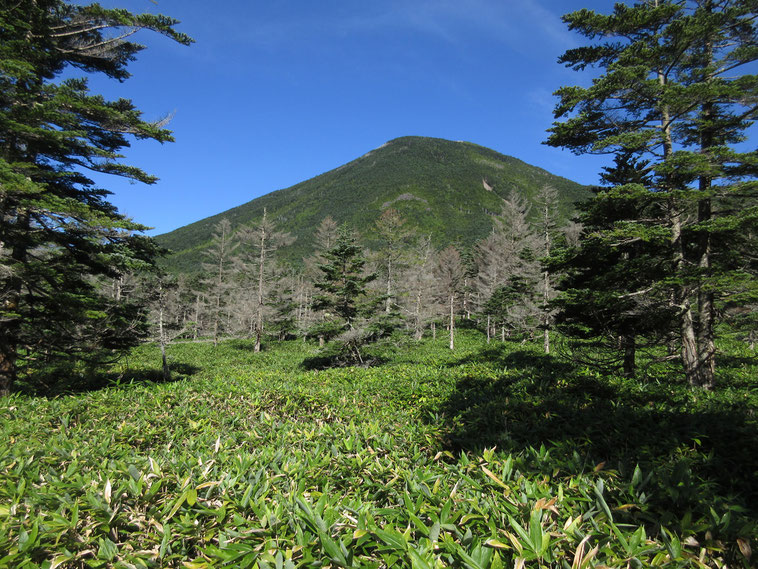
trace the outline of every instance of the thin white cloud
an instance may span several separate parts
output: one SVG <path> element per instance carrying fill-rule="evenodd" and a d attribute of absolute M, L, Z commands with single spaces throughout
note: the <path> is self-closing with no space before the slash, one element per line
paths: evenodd
<path fill-rule="evenodd" d="M 245 22 L 239 31 L 245 40 L 268 48 L 280 47 L 306 39 L 314 40 L 334 37 L 402 31 L 432 36 L 449 43 L 464 43 L 473 33 L 500 41 L 521 52 L 529 52 L 536 42 L 555 44 L 557 50 L 574 46 L 574 40 L 560 20 L 560 14 L 545 8 L 539 0 L 520 0 L 516 2 L 504 2 L 500 0 L 425 0 L 409 2 L 405 0 L 389 0 L 357 5 L 356 11 L 315 16 L 299 15 L 267 21 Z"/>

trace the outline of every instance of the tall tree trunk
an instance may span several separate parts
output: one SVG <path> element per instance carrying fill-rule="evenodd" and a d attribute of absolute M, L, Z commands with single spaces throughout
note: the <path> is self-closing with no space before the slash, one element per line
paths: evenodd
<path fill-rule="evenodd" d="M 544 327 L 543 338 L 544 354 L 550 354 L 550 341 L 549 330 L 550 318 L 548 305 L 549 299 L 549 272 L 544 270 L 544 293 L 543 297 L 544 307 L 544 319 L 543 323 Z M 548 249 L 548 255 L 549 253 L 549 247 Z"/>
<path fill-rule="evenodd" d="M 257 298 L 256 325 L 256 334 L 254 352 L 261 352 L 261 345 L 263 329 L 263 312 L 264 290 L 264 274 L 266 238 L 267 237 L 265 224 L 266 218 L 266 209 L 264 208 L 263 220 L 261 223 L 260 246 L 259 268 Z"/>
<path fill-rule="evenodd" d="M 162 376 L 164 381 L 169 381 L 171 376 L 166 354 L 166 348 L 168 341 L 164 326 L 164 313 L 165 295 L 163 285 L 159 283 L 158 287 L 159 293 L 158 301 L 159 303 L 159 317 L 158 321 L 159 333 L 159 343 L 161 351 L 162 363 Z"/>
<path fill-rule="evenodd" d="M 304 298 L 303 279 L 302 275 L 298 275 L 297 280 L 297 300 L 296 321 L 296 325 L 297 329 L 302 330 L 304 329 Z"/>
<path fill-rule="evenodd" d="M 220 313 L 220 295 L 216 294 L 216 302 L 214 318 L 214 325 L 213 342 L 215 348 L 218 344 L 219 334 L 219 321 L 221 316 Z"/>
<path fill-rule="evenodd" d="M 194 321 L 195 323 L 193 331 L 193 340 L 196 340 L 198 336 L 198 332 L 200 324 L 199 320 L 200 318 L 200 294 L 198 291 L 196 294 L 194 314 Z"/>
<path fill-rule="evenodd" d="M 673 295 L 673 300 L 678 312 L 680 329 L 680 356 L 687 381 L 692 385 L 696 385 L 700 382 L 698 377 L 699 371 L 697 340 L 692 312 L 689 286 L 680 283 L 675 289 Z M 680 205 L 676 199 L 671 197 L 668 204 L 668 214 L 671 233 L 671 246 L 676 274 L 683 275 L 685 268 L 685 246 L 682 234 L 682 226 Z M 663 133 L 663 160 L 670 158 L 673 152 L 673 144 L 671 132 L 671 119 L 669 106 L 665 104 L 661 106 L 661 129 Z M 663 72 L 659 69 L 658 74 L 659 85 L 665 86 L 667 81 Z M 666 183 L 665 190 L 672 191 L 671 187 Z M 659 0 L 655 0 L 656 7 Z"/>
<path fill-rule="evenodd" d="M 450 309 L 449 321 L 450 337 L 450 341 L 449 346 L 450 350 L 454 350 L 455 345 L 454 344 L 455 329 L 454 314 L 454 294 L 450 294 L 450 304 L 449 302 Z"/>
<path fill-rule="evenodd" d="M 386 314 L 390 314 L 391 310 L 392 302 L 392 273 L 393 267 L 391 255 L 389 255 L 387 265 L 388 271 L 386 291 L 386 303 L 385 310 Z"/>
<path fill-rule="evenodd" d="M 124 280 L 123 276 L 119 276 L 113 279 L 113 297 L 116 302 L 121 302 L 122 296 L 123 286 Z"/>
<path fill-rule="evenodd" d="M 487 343 L 488 345 L 491 341 L 491 315 L 487 314 L 486 331 L 486 335 Z"/>
<path fill-rule="evenodd" d="M 544 353 L 550 354 L 550 338 L 549 334 L 550 318 L 550 310 L 548 305 L 550 298 L 550 273 L 546 269 L 543 273 L 543 324 L 544 328 L 543 339 Z M 549 257 L 551 250 L 550 221 L 550 205 L 548 195 L 546 194 L 543 214 L 544 234 L 544 251 L 545 257 Z"/>
<path fill-rule="evenodd" d="M 464 275 L 463 294 L 463 313 L 465 316 L 466 320 L 470 320 L 470 314 L 468 294 L 468 277 Z"/>
<path fill-rule="evenodd" d="M 414 306 L 414 338 L 419 342 L 423 336 L 423 329 L 421 319 L 421 307 L 422 293 L 420 287 L 416 292 L 416 296 Z"/>
<path fill-rule="evenodd" d="M 712 389 L 715 385 L 715 347 L 713 326 L 714 322 L 714 294 L 707 287 L 703 287 L 701 282 L 698 292 L 698 364 L 700 368 L 698 376 L 698 386 L 707 389 Z M 700 254 L 699 266 L 706 278 L 710 270 L 711 236 L 709 231 L 702 231 L 699 238 Z M 711 218 L 711 199 L 702 199 L 699 204 L 699 222 L 705 222 Z"/>
<path fill-rule="evenodd" d="M 22 284 L 22 279 L 12 272 L 8 277 L 0 293 L 0 299 L 5 313 L 10 315 L 0 327 L 0 397 L 8 396 L 17 379 L 17 363 L 19 343 L 19 337 L 21 329 L 21 319 L 16 315 L 20 307 Z M 27 248 L 23 240 L 17 240 L 12 249 L 11 257 L 15 265 L 19 265 L 25 262 L 27 255 Z M 25 211 L 17 211 L 16 216 L 20 234 L 28 230 L 30 225 L 29 214 Z"/>
<path fill-rule="evenodd" d="M 674 292 L 674 301 L 679 314 L 681 347 L 680 348 L 681 360 L 687 381 L 693 386 L 701 385 L 700 366 L 695 325 L 693 317 L 689 287 L 679 284 Z M 670 218 L 675 265 L 679 274 L 683 273 L 685 261 L 683 240 L 681 234 L 681 217 L 677 209 L 677 204 L 671 202 L 669 206 L 675 209 L 670 214 Z"/>
<path fill-rule="evenodd" d="M 702 196 L 698 204 L 698 222 L 701 226 L 698 235 L 699 265 L 701 272 L 698 293 L 698 341 L 699 377 L 700 387 L 711 390 L 715 384 L 715 347 L 713 326 L 714 322 L 714 293 L 704 286 L 701 279 L 710 277 L 711 267 L 711 231 L 701 227 L 712 219 L 712 206 L 710 195 L 712 179 L 705 175 L 699 178 L 699 190 Z M 714 106 L 712 102 L 705 102 L 702 108 L 702 118 L 705 125 L 701 132 L 700 151 L 704 154 L 708 153 L 714 145 L 714 138 L 712 130 L 709 124 L 713 117 Z M 709 68 L 713 59 L 712 44 L 709 39 L 705 45 L 705 63 Z M 712 12 L 712 2 L 705 2 L 705 8 L 708 12 Z M 713 78 L 709 73 L 704 79 L 709 84 Z"/>

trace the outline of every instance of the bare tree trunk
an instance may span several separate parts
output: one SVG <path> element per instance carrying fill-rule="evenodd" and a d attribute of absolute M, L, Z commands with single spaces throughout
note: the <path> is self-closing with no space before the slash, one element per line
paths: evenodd
<path fill-rule="evenodd" d="M 553 189 L 545 186 L 541 195 L 544 195 L 543 220 L 544 248 L 543 252 L 545 257 L 549 256 L 551 252 L 551 209 L 555 198 L 555 194 Z M 542 317 L 544 329 L 543 337 L 544 353 L 550 354 L 550 342 L 549 329 L 551 321 L 551 317 L 549 305 L 550 297 L 550 274 L 547 269 L 543 271 L 543 298 Z"/>
<path fill-rule="evenodd" d="M 714 320 L 714 294 L 701 284 L 698 293 L 698 364 L 699 368 L 698 379 L 698 386 L 711 390 L 715 385 L 715 346 L 713 326 Z M 699 266 L 707 275 L 710 271 L 711 241 L 710 231 L 703 231 L 699 239 L 700 253 L 700 259 Z M 699 222 L 707 222 L 711 217 L 711 199 L 702 199 L 699 204 Z M 705 185 L 701 179 L 701 188 Z M 709 187 L 710 182 L 706 182 Z"/>
<path fill-rule="evenodd" d="M 455 321 L 454 320 L 454 296 L 452 293 L 450 296 L 450 318 L 449 322 L 450 336 L 450 341 L 449 346 L 450 350 L 454 350 Z"/>
<path fill-rule="evenodd" d="M 261 224 L 260 247 L 259 269 L 257 299 L 256 324 L 256 334 L 254 352 L 261 352 L 261 345 L 263 330 L 263 300 L 265 252 L 266 238 L 267 236 L 265 223 L 266 217 L 266 209 L 264 208 L 263 220 Z"/>
<path fill-rule="evenodd" d="M 680 351 L 682 363 L 687 381 L 693 386 L 702 386 L 703 382 L 701 376 L 696 333 L 692 312 L 689 287 L 680 284 L 674 294 L 674 301 L 679 313 L 681 346 Z M 685 261 L 681 232 L 681 218 L 674 203 L 669 206 L 675 209 L 670 214 L 675 265 L 679 274 L 683 269 Z"/>
<path fill-rule="evenodd" d="M 214 317 L 214 326 L 213 341 L 214 347 L 217 347 L 218 343 L 219 330 L 220 310 L 220 298 L 217 294 L 216 301 L 216 307 Z"/>
<path fill-rule="evenodd" d="M 543 300 L 544 306 L 543 310 L 544 318 L 543 325 L 544 323 L 543 341 L 545 355 L 550 353 L 550 338 L 549 334 L 550 316 L 548 304 L 550 295 L 550 276 L 547 270 L 544 273 L 544 283 Z M 546 255 L 550 255 L 550 248 L 549 235 L 546 231 Z"/>
<path fill-rule="evenodd" d="M 303 276 L 299 275 L 297 278 L 297 302 L 296 319 L 296 323 L 297 329 L 303 330 L 304 326 L 304 299 L 303 280 Z"/>
<path fill-rule="evenodd" d="M 491 340 L 491 316 L 489 314 L 487 315 L 486 332 L 487 344 L 489 344 Z"/>
<path fill-rule="evenodd" d="M 193 340 L 197 340 L 200 323 L 199 321 L 200 319 L 200 294 L 198 291 L 196 294 L 194 314 L 194 321 L 195 323 L 193 333 Z"/>
<path fill-rule="evenodd" d="M 388 259 L 387 267 L 388 271 L 386 291 L 386 305 L 385 310 L 386 314 L 390 314 L 391 310 L 392 302 L 392 270 L 393 268 L 391 254 Z"/>
<path fill-rule="evenodd" d="M 463 294 L 463 312 L 465 315 L 465 317 L 468 321 L 470 318 L 470 313 L 468 295 L 468 277 L 464 275 Z"/>
<path fill-rule="evenodd" d="M 422 292 L 420 288 L 416 290 L 413 315 L 414 331 L 414 337 L 418 342 L 423 336 L 423 329 L 421 321 L 421 308 Z"/>
<path fill-rule="evenodd" d="M 159 343 L 161 351 L 162 363 L 162 376 L 164 381 L 170 381 L 170 369 L 167 362 L 166 349 L 167 339 L 164 327 L 164 309 L 165 299 L 163 285 L 159 283 L 159 296 L 158 300 L 159 304 L 159 317 L 158 321 L 159 333 Z"/>
<path fill-rule="evenodd" d="M 116 302 L 120 302 L 122 298 L 122 292 L 124 279 L 122 275 L 113 279 L 113 297 Z"/>
<path fill-rule="evenodd" d="M 305 324 L 311 322 L 312 314 L 311 303 L 312 299 L 306 289 L 304 296 L 304 316 L 303 316 Z M 305 341 L 307 337 L 307 331 L 304 326 L 303 340 Z"/>
<path fill-rule="evenodd" d="M 434 339 L 436 340 L 437 335 L 436 330 L 436 323 L 432 321 L 431 326 L 433 340 Z"/>

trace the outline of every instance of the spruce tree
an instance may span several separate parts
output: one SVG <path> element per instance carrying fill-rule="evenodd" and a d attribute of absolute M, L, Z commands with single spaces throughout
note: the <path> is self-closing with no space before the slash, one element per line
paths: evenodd
<path fill-rule="evenodd" d="M 138 314 L 130 307 L 109 301 L 98 289 L 97 280 L 114 277 L 151 263 L 157 251 L 150 240 L 136 233 L 145 228 L 121 215 L 107 200 L 108 192 L 96 186 L 86 172 L 108 173 L 151 184 L 156 179 L 137 168 L 121 163 L 119 151 L 133 139 L 173 140 L 163 124 L 145 121 L 129 100 L 110 101 L 89 92 L 86 78 L 60 78 L 76 70 L 122 81 L 128 78 L 127 65 L 143 47 L 125 39 L 136 31 L 147 29 L 188 45 L 191 38 L 174 30 L 176 21 L 159 15 L 134 15 L 127 11 L 69 4 L 59 0 L 20 0 L 2 3 L 0 11 L 0 247 L 0 394 L 9 392 L 16 378 L 18 367 L 25 361 L 77 357 L 130 345 L 136 340 L 138 328 L 130 324 Z"/>
<path fill-rule="evenodd" d="M 366 259 L 354 233 L 348 226 L 343 225 L 339 228 L 334 245 L 323 254 L 324 262 L 318 265 L 323 276 L 314 286 L 321 292 L 314 299 L 313 309 L 325 311 L 327 319 L 343 330 L 352 329 L 363 308 L 361 301 L 367 294 L 366 285 L 375 278 L 375 274 L 365 274 L 364 269 Z"/>
<path fill-rule="evenodd" d="M 758 58 L 755 0 L 652 0 L 628 6 L 619 2 L 609 16 L 584 9 L 563 17 L 568 26 L 591 40 L 590 45 L 567 51 L 559 61 L 578 71 L 594 66 L 601 71 L 589 87 L 561 87 L 556 118 L 548 143 L 582 153 L 620 154 L 650 162 L 649 180 L 624 184 L 603 194 L 599 199 L 619 198 L 656 202 L 641 218 L 617 220 L 606 231 L 615 235 L 618 243 L 662 244 L 653 261 L 666 270 L 663 278 L 653 278 L 627 293 L 665 299 L 676 320 L 681 360 L 686 378 L 693 385 L 711 389 L 715 382 L 715 335 L 718 306 L 756 286 L 735 245 L 740 242 L 739 236 L 754 230 L 758 217 L 755 178 L 758 168 L 755 152 L 741 152 L 737 146 L 758 112 L 758 76 L 743 74 L 746 66 Z"/>
<path fill-rule="evenodd" d="M 366 259 L 354 233 L 347 225 L 341 225 L 333 246 L 321 255 L 325 261 L 318 265 L 323 277 L 313 285 L 321 292 L 313 298 L 313 309 L 322 311 L 323 319 L 312 329 L 311 333 L 325 339 L 330 339 L 340 335 L 335 360 L 347 363 L 364 363 L 360 350 L 361 346 L 372 337 L 371 331 L 358 325 L 361 320 L 370 316 L 377 308 L 376 303 L 367 302 L 367 284 L 377 277 L 374 273 L 367 274 L 365 270 Z"/>

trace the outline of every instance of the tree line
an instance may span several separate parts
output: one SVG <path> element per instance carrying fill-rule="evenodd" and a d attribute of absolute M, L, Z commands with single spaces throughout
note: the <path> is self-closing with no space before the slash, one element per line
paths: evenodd
<path fill-rule="evenodd" d="M 329 216 L 314 230 L 315 252 L 295 268 L 276 259 L 276 250 L 292 241 L 290 235 L 279 230 L 265 211 L 259 223 L 234 230 L 225 218 L 216 225 L 211 245 L 205 250 L 201 274 L 191 278 L 159 277 L 160 287 L 169 287 L 168 296 L 159 298 L 160 329 L 168 327 L 187 339 L 206 339 L 215 343 L 224 337 L 248 337 L 254 340 L 254 351 L 260 351 L 264 337 L 271 339 L 300 338 L 317 340 L 321 346 L 334 339 L 349 347 L 352 361 L 361 361 L 359 345 L 401 329 L 420 340 L 426 331 L 436 336 L 438 325 L 446 329 L 454 349 L 456 319 L 462 318 L 482 327 L 488 338 L 532 337 L 544 333 L 545 349 L 549 351 L 549 328 L 554 310 L 547 304 L 554 295 L 552 275 L 540 262 L 555 241 L 572 242 L 577 235 L 575 223 L 559 229 L 557 225 L 557 192 L 547 185 L 539 194 L 539 223 L 530 221 L 530 206 L 516 192 L 503 202 L 502 214 L 493 217 L 493 228 L 489 236 L 467 251 L 451 246 L 435 251 L 429 238 L 411 227 L 397 210 L 388 207 L 365 236 L 378 246 L 373 251 L 365 248 L 353 228 L 339 225 Z M 139 286 L 132 287 L 135 295 L 149 296 Z M 155 286 L 153 277 L 146 286 Z"/>

